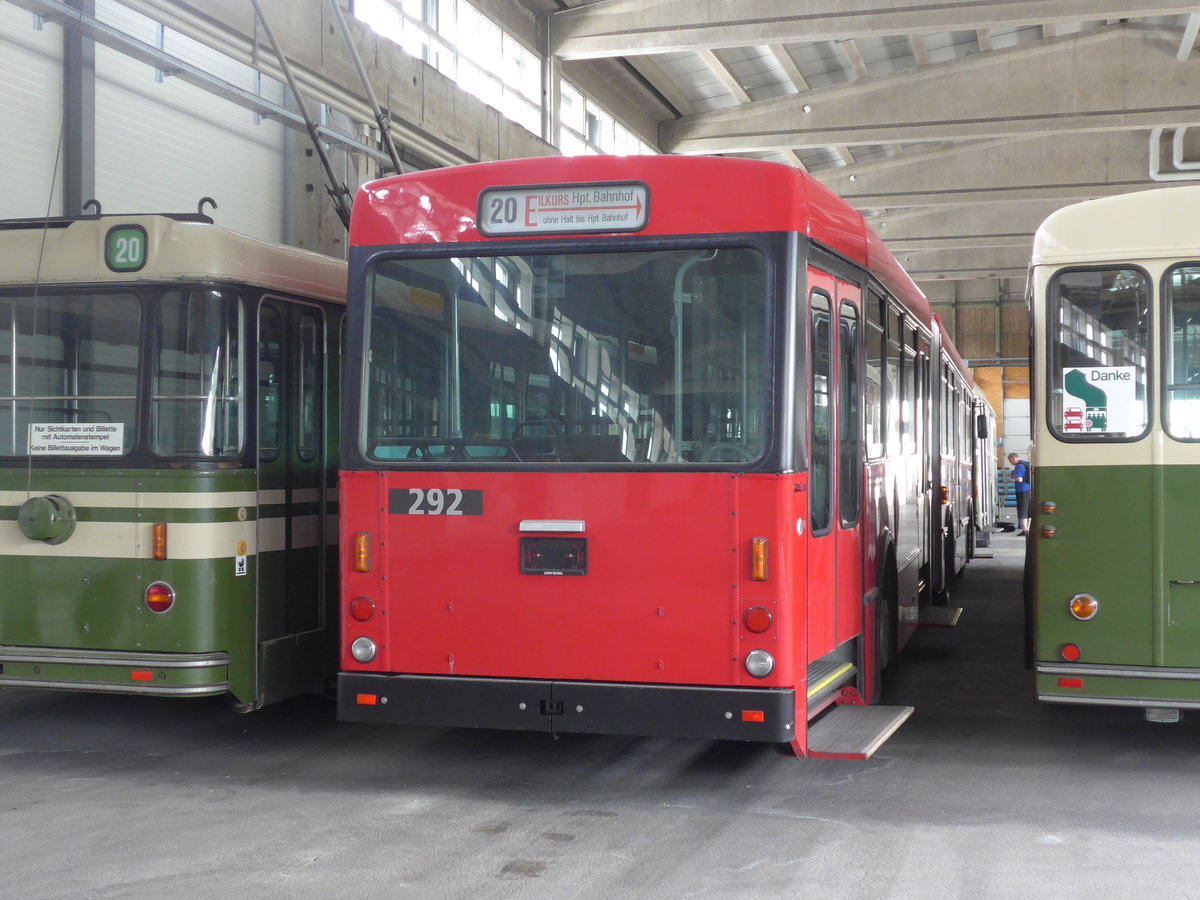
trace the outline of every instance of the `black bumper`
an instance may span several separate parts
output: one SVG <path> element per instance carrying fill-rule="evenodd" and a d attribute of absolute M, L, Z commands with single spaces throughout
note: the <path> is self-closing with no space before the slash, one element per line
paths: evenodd
<path fill-rule="evenodd" d="M 784 743 L 795 739 L 795 695 L 794 690 L 479 678 L 414 675 L 386 675 L 344 672 L 338 675 L 338 719 L 345 721 L 570 733 L 619 734 L 671 737 L 682 737 Z"/>

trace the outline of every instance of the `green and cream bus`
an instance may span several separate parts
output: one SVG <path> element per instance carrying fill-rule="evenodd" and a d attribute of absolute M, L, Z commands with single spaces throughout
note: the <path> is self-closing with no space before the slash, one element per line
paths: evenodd
<path fill-rule="evenodd" d="M 229 694 L 243 711 L 321 686 L 334 670 L 336 559 L 336 464 L 340 329 L 344 308 L 345 264 L 336 259 L 238 236 L 199 213 L 0 221 L 0 648 L 0 685 L 179 696 Z"/>
<path fill-rule="evenodd" d="M 1037 231 L 1030 275 L 1033 342 L 1034 527 L 1029 539 L 1030 638 L 1039 701 L 1139 707 L 1154 721 L 1176 721 L 1182 708 L 1200 708 L 1200 219 L 1200 185 L 1157 189 L 1079 203 L 1053 213 Z"/>

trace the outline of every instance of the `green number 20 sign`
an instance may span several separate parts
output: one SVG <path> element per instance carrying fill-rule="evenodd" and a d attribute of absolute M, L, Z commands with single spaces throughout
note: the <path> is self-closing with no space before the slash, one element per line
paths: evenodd
<path fill-rule="evenodd" d="M 135 225 L 122 225 L 110 229 L 106 237 L 105 256 L 108 269 L 118 272 L 128 272 L 137 271 L 145 266 L 147 254 L 147 233 L 143 227 Z"/>

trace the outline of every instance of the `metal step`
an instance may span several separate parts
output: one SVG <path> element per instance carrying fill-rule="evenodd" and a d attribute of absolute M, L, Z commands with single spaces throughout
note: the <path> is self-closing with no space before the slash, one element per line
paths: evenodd
<path fill-rule="evenodd" d="M 870 757 L 899 727 L 915 710 L 910 706 L 863 706 L 847 704 L 835 707 L 808 730 L 808 756 L 813 757 L 854 759 L 865 759 Z"/>
<path fill-rule="evenodd" d="M 918 625 L 922 627 L 955 628 L 964 609 L 958 607 L 945 607 L 931 606 L 920 609 L 918 620 Z"/>
<path fill-rule="evenodd" d="M 823 706 L 827 706 L 829 697 L 843 685 L 852 682 L 858 671 L 851 662 L 837 661 L 828 662 L 817 661 L 809 665 L 808 678 L 809 692 L 808 690 L 809 716 L 816 715 Z"/>

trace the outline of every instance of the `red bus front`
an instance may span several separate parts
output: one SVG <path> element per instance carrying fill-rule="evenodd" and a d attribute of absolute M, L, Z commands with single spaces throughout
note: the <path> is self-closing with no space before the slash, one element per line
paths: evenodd
<path fill-rule="evenodd" d="M 861 378 L 837 411 L 833 391 L 858 368 L 862 349 L 852 339 L 845 363 L 811 340 L 837 341 L 838 287 L 866 280 L 850 263 L 810 243 L 810 234 L 855 253 L 852 210 L 805 197 L 815 186 L 786 168 L 730 160 L 533 160 L 403 176 L 367 186 L 356 203 L 352 234 L 350 321 L 341 480 L 342 634 L 339 716 L 347 720 L 532 730 L 704 737 L 780 742 L 807 753 L 806 722 L 844 696 L 870 699 L 872 613 L 863 611 L 876 577 L 865 571 L 864 530 L 878 531 L 865 501 L 861 446 L 844 442 L 861 429 Z M 763 191 L 761 212 L 730 211 L 731 191 L 714 203 L 704 177 L 721 175 Z M 807 266 L 822 254 L 832 275 L 820 327 L 808 325 Z M 842 333 L 859 322 L 857 286 L 842 308 Z M 853 496 L 854 520 L 836 511 Z"/>

